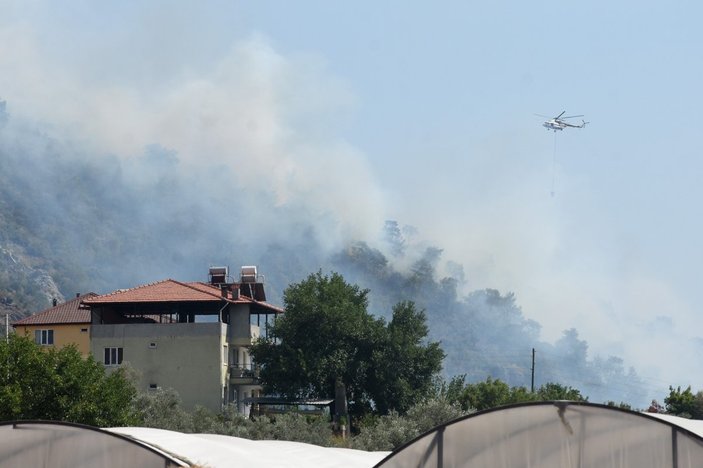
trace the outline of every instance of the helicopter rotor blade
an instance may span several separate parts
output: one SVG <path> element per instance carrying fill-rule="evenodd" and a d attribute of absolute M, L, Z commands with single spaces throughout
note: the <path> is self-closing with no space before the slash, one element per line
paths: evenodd
<path fill-rule="evenodd" d="M 561 118 L 561 117 L 565 112 L 566 111 L 562 111 L 562 113 L 561 113 L 557 116 L 554 118 L 557 119 Z"/>
<path fill-rule="evenodd" d="M 541 114 L 536 114 L 536 113 L 533 115 L 545 118 L 550 118 L 550 119 L 553 117 Z"/>
<path fill-rule="evenodd" d="M 579 117 L 583 117 L 585 115 L 572 115 L 574 116 L 569 116 L 561 117 L 561 119 L 566 119 Z"/>

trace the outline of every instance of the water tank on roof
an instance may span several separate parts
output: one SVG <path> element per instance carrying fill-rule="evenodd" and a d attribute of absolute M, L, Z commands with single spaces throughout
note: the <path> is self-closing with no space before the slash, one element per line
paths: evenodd
<path fill-rule="evenodd" d="M 257 280 L 257 266 L 241 266 L 241 283 L 255 283 Z"/>
<path fill-rule="evenodd" d="M 228 275 L 228 267 L 224 266 L 219 267 L 209 267 L 209 276 L 210 284 L 224 284 L 227 282 L 226 279 Z"/>

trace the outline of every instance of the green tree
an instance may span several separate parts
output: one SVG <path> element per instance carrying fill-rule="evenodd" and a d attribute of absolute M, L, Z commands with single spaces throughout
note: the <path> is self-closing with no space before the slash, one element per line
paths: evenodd
<path fill-rule="evenodd" d="M 393 411 L 388 414 L 381 416 L 361 426 L 359 435 L 354 436 L 352 440 L 352 447 L 356 449 L 370 451 L 389 451 L 407 442 L 420 434 L 417 424 L 412 420 Z"/>
<path fill-rule="evenodd" d="M 581 395 L 580 391 L 571 387 L 562 385 L 557 383 L 546 383 L 539 388 L 536 392 L 539 400 L 549 401 L 554 400 L 588 401 L 588 398 Z"/>
<path fill-rule="evenodd" d="M 579 390 L 556 383 L 546 383 L 535 392 L 530 392 L 525 386 L 517 386 L 511 387 L 501 380 L 489 377 L 483 382 L 472 383 L 464 385 L 464 376 L 457 376 L 448 384 L 444 383 L 440 388 L 440 395 L 446 395 L 452 399 L 450 401 L 459 403 L 464 410 L 472 409 L 483 410 L 509 404 L 534 401 L 566 400 L 581 401 L 588 401 L 581 394 Z"/>
<path fill-rule="evenodd" d="M 466 375 L 462 374 L 453 377 L 448 383 L 444 378 L 439 378 L 435 385 L 436 388 L 435 393 L 437 398 L 446 400 L 450 403 L 460 405 L 460 401 L 464 390 Z"/>
<path fill-rule="evenodd" d="M 182 432 L 193 432 L 193 417 L 182 406 L 182 401 L 177 391 L 171 388 L 165 388 L 154 391 L 139 393 L 134 399 L 132 404 L 141 421 L 141 425 L 145 427 L 150 427 Z"/>
<path fill-rule="evenodd" d="M 360 433 L 352 439 L 352 447 L 368 451 L 391 450 L 441 424 L 469 414 L 473 411 L 462 410 L 458 404 L 454 404 L 441 397 L 437 397 L 419 403 L 410 408 L 404 416 L 392 411 L 387 415 L 370 419 L 360 428 Z"/>
<path fill-rule="evenodd" d="M 515 403 L 533 401 L 537 400 L 538 396 L 523 386 L 516 386 L 511 388 L 510 403 Z"/>
<path fill-rule="evenodd" d="M 386 412 L 396 408 L 404 411 L 430 392 L 433 378 L 439 371 L 444 354 L 437 343 L 423 344 L 427 334 L 424 313 L 417 311 L 412 303 L 401 303 L 394 308 L 394 317 L 388 325 L 381 319 L 375 318 L 367 312 L 369 291 L 347 283 L 341 275 L 334 273 L 328 276 L 318 272 L 299 283 L 290 285 L 284 292 L 285 313 L 275 324 L 271 330 L 275 340 L 260 339 L 252 347 L 251 352 L 255 361 L 262 366 L 260 377 L 267 392 L 278 393 L 291 398 L 309 397 L 328 398 L 335 395 L 335 382 L 339 380 L 345 384 L 349 403 L 349 412 L 356 416 L 372 411 L 375 404 L 378 411 Z"/>
<path fill-rule="evenodd" d="M 234 405 L 228 405 L 219 412 L 215 412 L 197 404 L 191 412 L 183 408 L 181 397 L 172 387 L 138 394 L 134 401 L 135 410 L 142 419 L 141 426 L 150 427 L 188 433 L 203 433 L 220 434 L 249 439 L 297 441 L 324 446 L 332 445 L 334 441 L 332 429 L 328 419 L 323 416 L 298 414 L 294 412 L 276 415 L 272 417 L 263 416 L 255 419 L 250 419 L 239 413 Z"/>
<path fill-rule="evenodd" d="M 489 377 L 485 381 L 472 384 L 467 384 L 464 388 L 459 398 L 460 403 L 462 408 L 469 409 L 483 410 L 509 404 L 527 401 L 533 401 L 537 399 L 536 395 L 531 393 L 524 387 L 509 387 L 509 385 L 499 379 L 493 379 Z"/>
<path fill-rule="evenodd" d="M 629 410 L 634 411 L 636 410 L 629 404 L 625 402 L 616 403 L 615 401 L 610 400 L 604 403 L 607 404 L 605 405 L 612 407 Z"/>
<path fill-rule="evenodd" d="M 473 384 L 467 384 L 460 398 L 461 407 L 465 409 L 473 408 L 479 411 L 503 405 L 509 403 L 510 393 L 510 387 L 504 382 L 499 379 L 493 379 L 488 377 L 485 382 L 480 382 Z"/>
<path fill-rule="evenodd" d="M 387 332 L 381 344 L 372 354 L 372 378 L 369 383 L 376 410 L 382 415 L 393 409 L 403 414 L 412 406 L 430 395 L 434 390 L 432 377 L 440 372 L 444 353 L 437 342 L 425 343 L 429 331 L 424 312 L 417 310 L 413 302 L 400 302 L 393 309 L 393 317 L 387 327 Z"/>
<path fill-rule="evenodd" d="M 474 409 L 464 410 L 458 405 L 441 398 L 433 398 L 421 402 L 415 405 L 408 410 L 405 416 L 417 425 L 419 433 L 423 433 L 428 431 L 439 425 L 466 415 L 473 413 Z"/>
<path fill-rule="evenodd" d="M 338 378 L 346 385 L 347 392 L 356 407 L 367 405 L 371 402 L 366 387 L 370 372 L 371 357 L 374 349 L 382 342 L 384 325 L 366 312 L 368 291 L 346 283 L 341 275 L 334 273 L 328 277 L 319 272 L 299 283 L 289 286 L 284 292 L 284 304 L 286 313 L 276 321 L 271 330 L 276 342 L 261 339 L 252 346 L 251 353 L 255 361 L 262 366 L 260 377 L 267 392 L 279 393 L 289 398 L 314 397 L 328 398 L 335 395 L 335 383 Z"/>
<path fill-rule="evenodd" d="M 683 391 L 680 386 L 675 389 L 671 385 L 669 388 L 669 396 L 664 399 L 665 407 L 667 413 L 679 416 L 695 419 L 703 419 L 703 392 L 693 393 L 690 385 Z"/>
<path fill-rule="evenodd" d="M 392 254 L 397 257 L 403 256 L 405 249 L 405 240 L 397 221 L 393 220 L 386 220 L 384 226 L 384 239 L 389 246 Z"/>
<path fill-rule="evenodd" d="M 43 349 L 25 337 L 12 335 L 7 342 L 0 342 L 0 420 L 41 419 L 76 422 L 100 427 L 131 425 L 137 423 L 138 419 L 132 409 L 131 402 L 137 391 L 120 369 L 106 376 L 103 366 L 90 357 L 85 360 L 74 346 L 68 346 L 61 349 Z"/>

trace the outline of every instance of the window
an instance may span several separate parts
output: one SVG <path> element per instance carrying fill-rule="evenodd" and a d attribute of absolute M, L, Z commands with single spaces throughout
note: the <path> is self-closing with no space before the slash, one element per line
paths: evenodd
<path fill-rule="evenodd" d="M 81 328 L 81 333 L 86 333 L 88 332 L 88 328 Z"/>
<path fill-rule="evenodd" d="M 116 366 L 122 363 L 123 357 L 123 348 L 119 347 L 111 347 L 107 348 L 104 348 L 104 366 Z"/>
<path fill-rule="evenodd" d="M 53 345 L 54 341 L 53 330 L 35 330 L 35 343 L 42 345 Z"/>

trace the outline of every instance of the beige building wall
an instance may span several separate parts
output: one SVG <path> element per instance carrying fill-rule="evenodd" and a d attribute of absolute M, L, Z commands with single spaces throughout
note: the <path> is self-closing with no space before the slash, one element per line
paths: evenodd
<path fill-rule="evenodd" d="M 54 347 L 59 349 L 70 344 L 75 344 L 83 356 L 87 357 L 90 352 L 90 330 L 91 324 L 80 324 L 30 325 L 20 325 L 15 327 L 15 332 L 19 335 L 27 336 L 33 341 L 35 336 L 35 330 L 53 330 L 53 345 L 44 345 L 47 347 Z"/>
<path fill-rule="evenodd" d="M 247 346 L 251 344 L 252 338 L 252 329 L 250 323 L 251 319 L 250 314 L 250 310 L 248 305 L 239 305 L 236 307 L 230 307 L 229 312 L 230 315 L 229 320 L 228 340 L 230 344 L 237 345 L 243 345 Z"/>
<path fill-rule="evenodd" d="M 140 375 L 140 390 L 145 391 L 156 388 L 173 388 L 177 390 L 186 408 L 191 409 L 197 404 L 204 406 L 214 411 L 220 411 L 226 393 L 227 359 L 229 352 L 227 341 L 227 325 L 222 323 L 174 323 L 170 324 L 133 324 L 91 325 L 91 350 L 97 361 L 103 362 L 105 348 L 122 348 L 123 363 L 129 363 Z"/>

